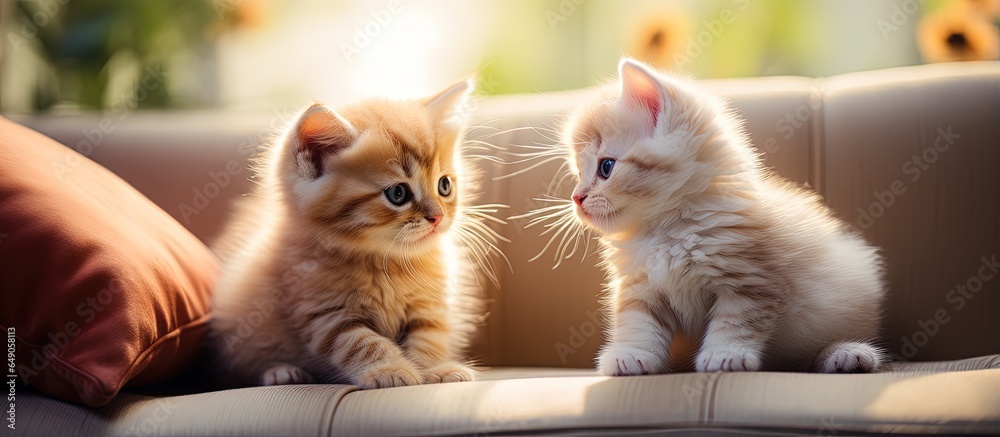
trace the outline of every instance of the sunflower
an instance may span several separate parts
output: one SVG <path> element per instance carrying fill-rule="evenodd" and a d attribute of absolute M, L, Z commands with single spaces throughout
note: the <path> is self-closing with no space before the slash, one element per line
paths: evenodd
<path fill-rule="evenodd" d="M 264 0 L 238 0 L 235 5 L 234 16 L 237 26 L 242 27 L 254 28 L 263 26 L 267 22 L 268 14 L 267 7 Z"/>
<path fill-rule="evenodd" d="M 675 67 L 675 56 L 681 52 L 690 32 L 690 25 L 686 16 L 681 13 L 662 13 L 648 16 L 635 26 L 627 50 L 628 54 L 636 59 L 659 68 Z"/>
<path fill-rule="evenodd" d="M 954 7 L 947 7 L 924 16 L 917 27 L 917 41 L 922 56 L 926 62 L 937 62 L 991 60 L 1000 58 L 1000 30 L 997 25 L 991 22 L 986 14 L 980 13 L 970 5 L 960 5 L 965 2 L 981 4 L 985 4 L 985 0 L 978 1 L 965 0 Z"/>

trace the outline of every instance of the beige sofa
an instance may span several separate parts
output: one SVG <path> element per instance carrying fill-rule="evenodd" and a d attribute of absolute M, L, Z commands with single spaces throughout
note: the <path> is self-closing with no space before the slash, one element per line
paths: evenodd
<path fill-rule="evenodd" d="M 910 67 L 818 79 L 783 77 L 705 81 L 705 86 L 729 98 L 747 120 L 747 127 L 767 164 L 786 177 L 816 188 L 839 215 L 857 226 L 887 257 L 890 292 L 885 307 L 883 342 L 897 359 L 882 374 L 832 375 L 780 373 L 677 374 L 619 378 L 596 377 L 591 363 L 603 337 L 598 297 L 602 275 L 593 258 L 566 260 L 555 270 L 551 252 L 529 264 L 545 243 L 534 228 L 522 230 L 518 222 L 499 229 L 513 241 L 503 245 L 514 271 L 501 270 L 499 287 L 489 286 L 490 315 L 471 352 L 487 368 L 478 382 L 362 391 L 346 385 L 301 385 L 206 391 L 196 369 L 161 387 L 127 389 L 108 405 L 96 410 L 55 400 L 24 388 L 18 395 L 18 435 L 432 435 L 671 433 L 679 432 L 783 434 L 916 433 L 1000 433 L 1000 319 L 1000 280 L 994 260 L 1000 250 L 1000 63 L 969 63 Z M 249 189 L 245 159 L 281 118 L 280 114 L 247 115 L 135 113 L 107 132 L 89 156 L 123 177 L 208 243 L 219 234 L 232 200 Z M 550 143 L 550 129 L 592 92 L 587 91 L 485 98 L 475 112 L 476 122 L 493 127 L 476 129 L 469 135 L 500 145 Z M 488 183 L 484 201 L 510 204 L 510 216 L 526 211 L 546 189 L 557 166 L 552 163 L 515 178 Z M 99 125 L 100 117 L 11 117 L 71 146 Z M 493 178 L 519 168 L 482 164 L 487 175 Z M 231 161 L 244 170 L 223 175 Z"/>

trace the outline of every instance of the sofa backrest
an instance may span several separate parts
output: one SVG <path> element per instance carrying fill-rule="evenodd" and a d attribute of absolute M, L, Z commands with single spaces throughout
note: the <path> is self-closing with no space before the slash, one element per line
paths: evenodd
<path fill-rule="evenodd" d="M 746 121 L 747 128 L 766 165 L 788 179 L 814 187 L 841 218 L 855 225 L 887 257 L 889 296 L 885 305 L 884 344 L 899 360 L 945 360 L 1000 352 L 1000 278 L 995 261 L 1000 251 L 1000 62 L 930 65 L 852 74 L 822 79 L 779 77 L 703 81 L 708 89 L 728 98 Z M 106 117 L 14 117 L 22 122 L 81 152 L 122 176 L 206 242 L 211 242 L 221 231 L 233 200 L 250 189 L 246 165 L 256 146 L 268 140 L 288 114 L 247 115 L 127 113 Z M 555 270 L 552 251 L 529 263 L 548 241 L 536 228 L 522 229 L 523 220 L 497 229 L 512 240 L 501 245 L 514 271 L 500 270 L 500 286 L 486 285 L 491 314 L 472 350 L 487 365 L 590 367 L 603 338 L 603 317 L 598 302 L 603 274 L 595 265 L 596 257 L 567 259 Z M 483 98 L 476 111 L 469 137 L 498 145 L 552 145 L 563 118 L 586 100 L 592 90 L 546 94 Z M 552 162 L 513 178 L 485 182 L 482 201 L 510 204 L 506 217 L 520 214 L 540 205 L 532 199 L 545 193 L 559 164 Z M 495 165 L 484 161 L 479 164 L 488 180 L 524 167 Z M 571 185 L 565 184 L 553 194 L 565 198 Z"/>

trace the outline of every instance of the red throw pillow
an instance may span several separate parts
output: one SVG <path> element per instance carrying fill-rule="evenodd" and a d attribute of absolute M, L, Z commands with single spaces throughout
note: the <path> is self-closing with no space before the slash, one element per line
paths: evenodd
<path fill-rule="evenodd" d="M 124 385 L 158 382 L 172 376 L 193 360 L 210 316 L 210 291 L 217 273 L 217 263 L 210 251 L 181 225 L 119 177 L 80 154 L 36 132 L 0 117 L 0 324 L 7 335 L 8 347 L 15 344 L 16 371 L 21 380 L 56 398 L 98 407 L 110 401 Z"/>

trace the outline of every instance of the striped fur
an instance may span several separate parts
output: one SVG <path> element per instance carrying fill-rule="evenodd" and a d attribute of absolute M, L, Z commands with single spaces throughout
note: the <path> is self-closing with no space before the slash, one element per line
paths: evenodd
<path fill-rule="evenodd" d="M 688 82 L 653 71 L 637 61 L 625 60 L 620 65 L 620 83 L 572 119 L 567 127 L 566 152 L 577 183 L 573 194 L 580 204 L 573 210 L 580 222 L 601 235 L 604 265 L 610 276 L 606 299 L 611 318 L 607 342 L 596 363 L 604 375 L 629 375 L 666 372 L 672 367 L 693 367 L 700 371 L 805 370 L 828 372 L 876 371 L 884 356 L 872 342 L 877 338 L 883 294 L 882 261 L 876 250 L 838 220 L 816 195 L 763 171 L 740 123 L 724 103 L 705 95 Z M 682 335 L 697 340 L 694 363 L 672 363 L 671 348 L 675 336 Z M 601 178 L 598 167 L 603 158 L 616 159 L 610 178 Z"/>
<path fill-rule="evenodd" d="M 463 128 L 455 116 L 471 90 L 471 82 L 461 82 L 436 96 L 420 101 L 370 100 L 335 112 L 318 103 L 305 110 L 268 152 L 257 169 L 258 187 L 240 206 L 218 249 L 225 268 L 218 282 L 210 338 L 217 361 L 228 385 L 262 385 L 313 382 L 342 382 L 370 388 L 472 380 L 475 372 L 460 358 L 475 325 L 482 317 L 474 282 L 466 275 L 478 270 L 460 254 L 470 246 L 480 248 L 500 237 L 479 223 L 485 210 L 466 206 L 474 189 L 474 176 L 464 169 L 459 148 Z M 412 190 L 412 199 L 396 207 L 383 190 L 403 182 Z M 451 194 L 442 194 L 438 184 L 444 175 L 452 178 Z"/>

